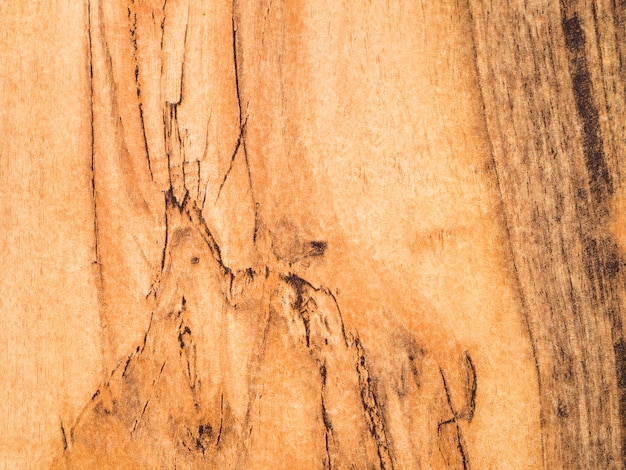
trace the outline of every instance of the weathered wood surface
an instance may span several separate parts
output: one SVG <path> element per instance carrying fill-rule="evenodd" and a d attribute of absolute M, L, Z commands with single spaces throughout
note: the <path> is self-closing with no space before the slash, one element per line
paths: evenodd
<path fill-rule="evenodd" d="M 623 161 L 626 138 L 624 51 L 625 46 L 624 2 L 565 1 L 544 3 L 536 2 L 472 2 L 477 62 L 487 124 L 519 286 L 537 363 L 542 409 L 544 463 L 565 468 L 620 468 L 626 456 L 626 350 L 623 333 L 624 314 L 623 307 L 624 279 L 616 232 L 623 226 L 623 212 L 615 210 L 617 196 L 623 187 Z"/>
<path fill-rule="evenodd" d="M 2 210 L 0 304 L 6 323 L 1 333 L 3 410 L 0 454 L 6 467 L 110 468 L 623 468 L 626 445 L 623 248 L 626 244 L 621 160 L 626 136 L 624 72 L 624 5 L 606 1 L 331 2 L 289 1 L 96 0 L 32 5 L 10 0 L 0 5 L 1 174 Z"/>

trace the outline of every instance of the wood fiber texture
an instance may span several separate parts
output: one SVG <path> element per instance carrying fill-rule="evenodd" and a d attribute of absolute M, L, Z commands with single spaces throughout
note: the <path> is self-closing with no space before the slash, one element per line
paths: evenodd
<path fill-rule="evenodd" d="M 0 221 L 0 307 L 5 324 L 0 331 L 0 462 L 7 468 L 411 469 L 415 468 L 504 469 L 621 469 L 626 459 L 626 350 L 623 307 L 626 194 L 622 180 L 626 133 L 626 4 L 617 0 L 314 1 L 310 0 L 53 0 L 39 3 L 8 0 L 0 4 Z"/>

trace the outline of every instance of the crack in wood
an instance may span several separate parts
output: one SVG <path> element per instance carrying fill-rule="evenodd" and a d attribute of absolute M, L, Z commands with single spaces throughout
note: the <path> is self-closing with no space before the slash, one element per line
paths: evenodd
<path fill-rule="evenodd" d="M 64 449 L 67 454 L 77 451 L 102 424 L 102 419 L 129 420 L 128 436 L 152 447 L 164 438 L 155 430 L 164 409 L 169 423 L 180 423 L 188 437 L 182 439 L 175 458 L 180 463 L 182 449 L 189 454 L 189 460 L 198 452 L 205 463 L 212 462 L 229 449 L 237 448 L 238 461 L 246 462 L 250 455 L 253 432 L 259 425 L 264 386 L 251 390 L 244 419 L 239 424 L 226 411 L 229 407 L 229 396 L 222 388 L 216 397 L 214 421 L 205 418 L 205 413 L 211 413 L 197 387 L 197 351 L 193 332 L 187 320 L 199 306 L 189 307 L 190 303 L 181 292 L 175 307 L 153 313 L 142 342 L 130 356 L 115 369 L 110 379 L 95 395 L 75 426 L 79 431 L 77 445 Z M 249 281 L 244 284 L 242 305 L 246 304 L 245 295 L 251 295 L 257 283 L 265 283 L 264 291 L 270 290 L 278 305 L 287 305 L 287 311 L 270 313 L 254 347 L 258 354 L 248 373 L 254 375 L 268 358 L 264 356 L 267 345 L 280 331 L 274 329 L 280 317 L 298 319 L 308 325 L 301 334 L 301 345 L 315 364 L 320 390 L 317 412 L 322 425 L 323 459 L 325 468 L 360 468 L 355 462 L 345 461 L 344 446 L 351 444 L 340 437 L 331 417 L 342 407 L 341 395 L 329 390 L 329 380 L 336 382 L 352 374 L 355 395 L 360 397 L 364 428 L 373 441 L 377 458 L 376 465 L 382 469 L 395 468 L 392 446 L 374 375 L 370 368 L 364 346 L 356 332 L 349 341 L 337 299 L 331 291 L 323 287 L 316 287 L 304 279 L 291 273 L 276 275 L 268 269 L 265 276 L 255 276 L 252 271 L 242 273 Z M 170 232 L 176 232 L 178 225 L 189 226 L 213 258 L 215 271 L 226 280 L 234 274 L 220 263 L 219 250 L 193 201 L 186 199 L 179 202 L 169 190 L 166 198 Z M 467 354 L 465 360 L 469 375 L 467 387 L 468 405 L 460 411 L 454 411 L 449 397 L 449 405 L 456 418 L 471 420 L 474 413 L 476 386 L 475 371 L 471 358 Z M 161 275 L 158 299 L 179 283 L 172 275 L 174 267 L 167 265 Z M 180 237 L 169 236 L 168 257 L 176 258 L 175 252 L 181 248 Z M 170 341 L 176 356 L 186 356 L 177 369 L 167 355 Z M 170 395 L 160 387 L 169 387 L 176 384 L 177 395 Z M 189 412 L 179 407 L 189 399 Z M 412 366 L 415 370 L 415 353 L 410 353 Z M 140 438 L 136 438 L 140 426 L 143 430 Z M 232 312 L 238 312 L 241 307 L 234 305 Z M 445 393 L 450 393 L 444 379 Z M 289 289 L 280 291 L 280 284 Z M 221 307 L 212 314 L 219 314 Z"/>

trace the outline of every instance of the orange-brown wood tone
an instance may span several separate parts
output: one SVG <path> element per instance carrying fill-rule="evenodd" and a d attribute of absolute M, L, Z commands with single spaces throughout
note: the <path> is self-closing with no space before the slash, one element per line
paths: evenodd
<path fill-rule="evenodd" d="M 426 469 L 623 468 L 626 455 L 626 347 L 624 340 L 625 190 L 622 182 L 625 130 L 625 4 L 603 0 L 323 1 L 301 0 L 52 0 L 40 3 L 6 0 L 0 4 L 0 221 L 0 307 L 5 326 L 0 331 L 0 461 L 5 468 Z"/>

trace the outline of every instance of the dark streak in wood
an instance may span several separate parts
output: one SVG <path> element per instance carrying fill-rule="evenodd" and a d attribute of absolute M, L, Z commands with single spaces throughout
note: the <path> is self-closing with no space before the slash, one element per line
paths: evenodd
<path fill-rule="evenodd" d="M 444 422 L 439 424 L 439 428 L 447 424 L 454 424 L 456 431 L 456 442 L 459 453 L 461 457 L 463 468 L 465 470 L 469 470 L 469 462 L 467 452 L 464 445 L 462 431 L 458 420 L 464 416 L 454 408 L 449 388 L 443 370 L 440 369 L 440 372 L 444 388 L 448 405 L 453 416 L 453 418 Z M 465 418 L 470 422 L 473 415 L 473 407 L 475 388 L 472 386 L 472 394 L 470 411 L 469 416 Z M 469 360 L 469 354 L 467 357 Z M 474 384 L 475 380 L 473 380 Z"/>
<path fill-rule="evenodd" d="M 586 31 L 602 31 L 602 27 L 594 23 L 594 12 L 577 1 L 554 1 L 540 9 L 536 5 L 499 4 L 497 18 L 488 21 L 493 2 L 489 0 L 470 0 L 478 75 L 509 239 L 539 376 L 545 468 L 567 467 L 607 468 L 620 461 L 624 452 L 616 447 L 625 431 L 623 406 L 619 406 L 615 388 L 620 372 L 615 373 L 621 361 L 619 345 L 623 336 L 619 294 L 623 289 L 610 273 L 616 269 L 617 249 L 606 229 L 611 195 L 614 191 L 618 165 L 607 152 L 600 117 L 605 112 L 598 109 L 596 97 L 604 84 L 595 82 L 590 70 L 592 58 Z M 603 331 L 611 331 L 612 338 L 607 338 Z M 508 46 L 517 45 L 513 55 Z M 532 237 L 521 235 L 531 229 Z"/>
<path fill-rule="evenodd" d="M 93 50 L 92 39 L 93 33 L 91 23 L 91 0 L 87 1 L 87 30 L 89 65 L 89 102 L 90 124 L 90 140 L 91 154 L 90 158 L 91 178 L 91 188 L 93 204 L 94 222 L 94 228 L 95 258 L 94 263 L 98 268 L 98 279 L 97 286 L 100 298 L 102 297 L 103 281 L 103 276 L 99 248 L 98 217 L 96 189 L 95 160 L 95 132 L 94 109 L 94 86 L 93 63 Z"/>
<path fill-rule="evenodd" d="M 613 192 L 612 184 L 605 158 L 602 138 L 600 134 L 599 117 L 598 111 L 593 101 L 592 83 L 586 56 L 585 34 L 582 30 L 579 17 L 575 13 L 568 17 L 565 12 L 568 2 L 561 0 L 561 5 L 563 17 L 562 22 L 576 107 L 582 123 L 582 139 L 587 168 L 591 182 L 591 189 L 597 202 Z"/>
<path fill-rule="evenodd" d="M 376 441 L 381 470 L 393 469 L 393 464 L 386 434 L 384 417 L 379 405 L 371 375 L 368 368 L 364 349 L 358 336 L 354 342 L 357 355 L 357 361 L 356 368 L 358 375 L 361 399 L 364 411 L 366 415 L 370 432 Z"/>
<path fill-rule="evenodd" d="M 239 125 L 240 133 L 247 173 L 249 186 L 254 206 L 254 220 L 253 243 L 256 243 L 259 225 L 259 204 L 256 199 L 247 148 L 245 136 L 247 117 L 247 111 L 244 115 L 240 84 L 241 77 L 240 74 L 240 68 L 237 51 L 238 50 L 237 29 L 235 18 L 237 10 L 237 0 L 233 0 L 232 5 L 232 15 L 231 19 L 232 25 L 232 37 L 233 57 L 235 81 L 235 86 L 238 106 L 239 118 Z"/>
<path fill-rule="evenodd" d="M 139 114 L 145 150 L 145 155 L 151 179 L 154 181 L 154 177 L 152 171 L 148 141 L 146 133 L 142 99 L 141 92 L 141 86 L 139 76 L 138 50 L 137 39 L 137 14 L 135 10 L 135 0 L 129 0 L 133 8 L 128 8 L 128 14 L 131 19 L 130 39 L 133 46 L 133 52 L 134 72 Z"/>

